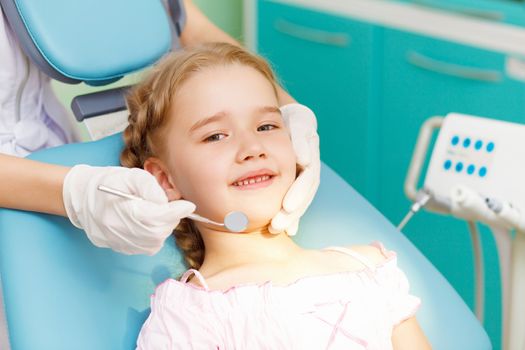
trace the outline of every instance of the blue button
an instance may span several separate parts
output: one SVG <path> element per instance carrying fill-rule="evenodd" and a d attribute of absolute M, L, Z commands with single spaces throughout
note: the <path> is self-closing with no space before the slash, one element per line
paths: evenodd
<path fill-rule="evenodd" d="M 463 142 L 463 147 L 467 148 L 469 147 L 471 143 L 471 139 L 469 138 L 465 138 Z"/>
<path fill-rule="evenodd" d="M 477 140 L 474 147 L 475 147 L 476 150 L 480 150 L 483 146 L 483 142 L 481 140 Z"/>
<path fill-rule="evenodd" d="M 455 167 L 456 172 L 461 172 L 463 168 L 463 164 L 462 162 L 458 162 Z"/>
<path fill-rule="evenodd" d="M 451 141 L 451 143 L 454 147 L 455 146 L 459 143 L 459 138 L 458 136 L 454 136 Z"/>
<path fill-rule="evenodd" d="M 443 163 L 445 164 L 443 165 L 445 170 L 449 170 L 451 168 L 452 164 L 453 163 L 449 160 L 447 160 Z"/>
<path fill-rule="evenodd" d="M 481 167 L 479 170 L 479 176 L 481 177 L 485 177 L 487 173 L 487 168 L 485 167 Z"/>
<path fill-rule="evenodd" d="M 475 171 L 475 166 L 472 164 L 470 164 L 467 168 L 467 173 L 470 175 L 474 173 Z"/>
<path fill-rule="evenodd" d="M 495 147 L 494 143 L 493 142 L 489 142 L 486 147 L 487 152 L 489 152 L 489 153 L 493 151 Z"/>

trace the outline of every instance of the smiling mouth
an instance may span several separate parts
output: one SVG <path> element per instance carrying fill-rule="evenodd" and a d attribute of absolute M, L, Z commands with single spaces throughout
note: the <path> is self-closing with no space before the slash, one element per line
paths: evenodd
<path fill-rule="evenodd" d="M 262 175 L 250 177 L 233 183 L 232 186 L 238 189 L 244 190 L 261 188 L 269 186 L 272 183 L 275 176 L 267 174 L 266 175 Z"/>

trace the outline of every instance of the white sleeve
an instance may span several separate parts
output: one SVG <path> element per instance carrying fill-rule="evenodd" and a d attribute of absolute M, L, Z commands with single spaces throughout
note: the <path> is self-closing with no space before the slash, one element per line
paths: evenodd
<path fill-rule="evenodd" d="M 173 292 L 165 282 L 157 288 L 155 293 L 151 298 L 151 313 L 141 329 L 137 342 L 137 350 L 160 350 L 225 349 L 216 331 L 217 325 L 202 311 L 192 305 L 192 299 Z"/>

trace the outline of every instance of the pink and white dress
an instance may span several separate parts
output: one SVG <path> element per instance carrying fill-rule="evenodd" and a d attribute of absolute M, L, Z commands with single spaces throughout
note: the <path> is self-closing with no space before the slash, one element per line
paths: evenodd
<path fill-rule="evenodd" d="M 169 279 L 158 286 L 151 300 L 151 314 L 143 326 L 137 342 L 137 350 L 190 349 L 250 350 L 267 349 L 303 349 L 359 349 L 382 350 L 393 349 L 391 340 L 393 327 L 414 315 L 420 304 L 420 299 L 409 294 L 409 284 L 405 275 L 398 267 L 395 253 L 384 249 L 379 243 L 374 243 L 387 257 L 380 265 L 373 265 L 367 258 L 348 248 L 337 247 L 325 248 L 352 256 L 363 264 L 364 268 L 357 271 L 343 272 L 302 278 L 286 286 L 276 286 L 271 283 L 238 285 L 223 291 L 210 291 L 200 272 L 189 269 L 180 280 Z M 188 279 L 193 273 L 204 287 L 188 283 Z"/>

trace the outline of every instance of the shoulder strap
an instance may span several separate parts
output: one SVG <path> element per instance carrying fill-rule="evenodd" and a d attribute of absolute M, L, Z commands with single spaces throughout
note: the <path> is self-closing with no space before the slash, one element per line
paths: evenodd
<path fill-rule="evenodd" d="M 198 270 L 194 269 L 188 269 L 183 275 L 180 280 L 183 283 L 187 283 L 188 279 L 193 275 L 195 275 L 199 281 L 199 282 L 204 289 L 208 291 L 210 289 L 209 288 L 204 278 L 200 272 Z"/>
<path fill-rule="evenodd" d="M 349 248 L 343 247 L 337 247 L 333 246 L 335 247 L 329 247 L 322 250 L 326 250 L 339 252 L 352 257 L 357 260 L 367 268 L 368 270 L 375 271 L 376 267 L 368 258 L 361 254 Z"/>

